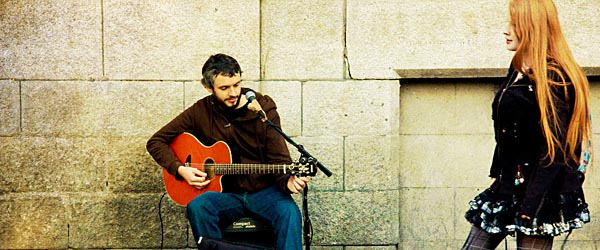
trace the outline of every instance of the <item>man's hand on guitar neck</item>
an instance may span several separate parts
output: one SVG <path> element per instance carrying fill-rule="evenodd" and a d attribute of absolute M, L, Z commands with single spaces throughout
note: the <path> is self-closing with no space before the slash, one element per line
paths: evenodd
<path fill-rule="evenodd" d="M 293 193 L 296 194 L 302 191 L 306 186 L 306 185 L 309 181 L 310 180 L 309 177 L 303 177 L 291 176 L 288 180 L 287 184 L 287 188 Z"/>
<path fill-rule="evenodd" d="M 207 174 L 203 172 L 196 168 L 192 167 L 179 166 L 178 170 L 178 174 L 184 178 L 188 184 L 196 188 L 201 189 L 203 188 L 210 183 L 211 180 L 210 180 L 206 178 Z"/>

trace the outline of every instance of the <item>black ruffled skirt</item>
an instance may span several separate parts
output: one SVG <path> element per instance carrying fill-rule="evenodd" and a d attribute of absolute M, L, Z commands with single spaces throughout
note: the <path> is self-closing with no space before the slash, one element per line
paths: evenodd
<path fill-rule="evenodd" d="M 582 228 L 584 223 L 590 222 L 590 216 L 587 204 L 583 196 L 582 191 L 561 195 L 554 199 L 544 198 L 540 209 L 540 213 L 528 223 L 524 223 L 517 217 L 520 205 L 518 200 L 515 196 L 507 198 L 500 198 L 494 194 L 492 190 L 488 188 L 482 192 L 469 202 L 470 207 L 464 216 L 472 225 L 492 234 L 502 233 L 514 236 L 515 232 L 520 232 L 527 235 L 548 236 L 557 236 L 563 233 L 567 233 L 574 229 Z"/>

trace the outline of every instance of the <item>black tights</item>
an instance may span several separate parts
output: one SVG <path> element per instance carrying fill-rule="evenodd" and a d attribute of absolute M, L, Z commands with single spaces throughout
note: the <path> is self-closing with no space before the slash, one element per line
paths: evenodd
<path fill-rule="evenodd" d="M 501 233 L 497 234 L 491 234 L 486 232 L 479 228 L 472 226 L 471 230 L 467 239 L 462 248 L 462 250 L 483 250 L 481 249 L 494 250 L 502 241 L 507 236 Z M 517 250 L 551 250 L 553 243 L 553 237 L 549 236 L 528 236 L 521 233 L 517 233 Z"/>

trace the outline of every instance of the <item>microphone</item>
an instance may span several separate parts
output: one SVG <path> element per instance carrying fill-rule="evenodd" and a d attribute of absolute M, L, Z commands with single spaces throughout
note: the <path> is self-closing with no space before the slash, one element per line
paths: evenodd
<path fill-rule="evenodd" d="M 248 109 L 249 109 L 257 113 L 261 118 L 262 122 L 264 122 L 268 120 L 268 119 L 265 113 L 262 109 L 262 108 L 256 99 L 256 95 L 254 91 L 250 90 L 248 91 L 247 91 L 245 95 L 248 101 Z"/>

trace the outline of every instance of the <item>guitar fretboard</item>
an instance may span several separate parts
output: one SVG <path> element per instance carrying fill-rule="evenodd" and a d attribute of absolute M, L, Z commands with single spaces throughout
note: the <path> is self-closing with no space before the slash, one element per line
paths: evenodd
<path fill-rule="evenodd" d="M 291 165 L 281 164 L 210 164 L 208 163 L 203 165 L 205 172 L 212 172 L 218 175 L 225 175 L 248 174 L 284 174 L 288 173 L 288 167 Z"/>

